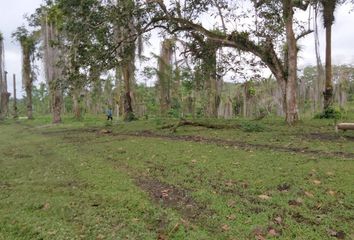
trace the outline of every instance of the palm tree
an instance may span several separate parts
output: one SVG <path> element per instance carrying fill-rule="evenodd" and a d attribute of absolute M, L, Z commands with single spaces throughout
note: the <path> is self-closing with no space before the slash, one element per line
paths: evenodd
<path fill-rule="evenodd" d="M 334 12 L 339 2 L 338 0 L 320 0 L 320 4 L 322 5 L 323 19 L 323 23 L 326 30 L 326 53 L 325 74 L 326 78 L 325 82 L 324 101 L 324 111 L 326 111 L 332 105 L 333 101 L 333 95 L 332 72 L 332 60 L 331 62 L 332 56 L 331 52 L 332 36 L 332 26 L 334 22 Z"/>
<path fill-rule="evenodd" d="M 35 76 L 33 69 L 34 56 L 37 40 L 36 33 L 30 33 L 24 26 L 16 28 L 18 29 L 12 34 L 13 38 L 20 42 L 21 47 L 22 51 L 22 74 L 23 82 L 27 98 L 27 115 L 28 119 L 33 119 L 32 100 L 32 92 L 33 84 Z"/>

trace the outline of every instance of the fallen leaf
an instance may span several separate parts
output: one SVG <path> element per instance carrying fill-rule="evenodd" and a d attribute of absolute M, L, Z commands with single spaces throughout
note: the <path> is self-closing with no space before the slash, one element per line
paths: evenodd
<path fill-rule="evenodd" d="M 240 185 L 241 183 L 241 187 L 245 189 L 248 188 L 249 184 L 246 182 L 241 182 Z"/>
<path fill-rule="evenodd" d="M 233 186 L 234 184 L 232 180 L 230 180 L 226 182 L 225 181 L 225 185 L 229 187 Z"/>
<path fill-rule="evenodd" d="M 316 185 L 320 185 L 321 183 L 321 181 L 317 180 L 313 180 L 312 182 Z"/>
<path fill-rule="evenodd" d="M 310 192 L 305 191 L 304 194 L 306 196 L 312 198 L 315 196 Z"/>
<path fill-rule="evenodd" d="M 229 200 L 227 204 L 228 207 L 232 208 L 236 206 L 236 201 L 232 200 Z"/>
<path fill-rule="evenodd" d="M 327 191 L 328 194 L 332 196 L 335 196 L 336 194 L 336 192 L 331 190 Z"/>
<path fill-rule="evenodd" d="M 282 224 L 282 218 L 279 216 L 274 219 L 275 223 L 280 224 Z"/>
<path fill-rule="evenodd" d="M 318 210 L 322 208 L 322 203 L 318 203 L 316 206 L 316 207 Z"/>
<path fill-rule="evenodd" d="M 47 233 L 50 235 L 54 235 L 58 232 L 54 230 L 50 231 Z"/>
<path fill-rule="evenodd" d="M 221 225 L 223 226 L 221 227 L 223 231 L 229 231 L 230 230 L 230 226 L 226 224 L 223 224 L 225 225 Z"/>
<path fill-rule="evenodd" d="M 300 198 L 299 198 L 295 200 L 289 200 L 288 203 L 289 205 L 294 206 L 301 206 L 303 204 L 303 200 Z"/>
<path fill-rule="evenodd" d="M 112 133 L 112 131 L 107 129 L 103 129 L 98 133 L 103 134 L 107 134 Z"/>
<path fill-rule="evenodd" d="M 157 239 L 160 240 L 167 240 L 168 239 L 166 235 L 162 234 L 159 234 Z"/>
<path fill-rule="evenodd" d="M 267 239 L 263 236 L 261 235 L 257 235 L 255 236 L 256 240 L 265 240 Z"/>
<path fill-rule="evenodd" d="M 42 208 L 44 210 L 48 210 L 50 206 L 50 204 L 49 203 L 45 203 Z"/>
<path fill-rule="evenodd" d="M 269 235 L 275 237 L 273 236 L 278 236 L 278 235 L 277 231 L 273 228 L 269 229 L 268 233 Z"/>
<path fill-rule="evenodd" d="M 271 199 L 271 197 L 267 195 L 263 194 L 261 195 L 258 196 L 258 197 L 263 200 L 267 200 Z"/>
<path fill-rule="evenodd" d="M 168 192 L 169 194 L 169 189 L 166 189 L 161 191 L 161 196 L 164 198 L 170 197 L 169 196 Z"/>

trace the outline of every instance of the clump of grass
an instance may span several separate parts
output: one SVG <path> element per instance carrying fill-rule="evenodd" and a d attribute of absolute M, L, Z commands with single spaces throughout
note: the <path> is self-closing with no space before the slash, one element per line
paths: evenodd
<path fill-rule="evenodd" d="M 245 122 L 241 123 L 241 129 L 245 132 L 263 132 L 265 129 L 264 125 L 261 125 L 263 124 L 247 121 L 249 122 Z"/>

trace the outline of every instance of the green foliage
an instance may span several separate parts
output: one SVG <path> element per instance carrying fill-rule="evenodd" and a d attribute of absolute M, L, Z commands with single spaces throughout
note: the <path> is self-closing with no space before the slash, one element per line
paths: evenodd
<path fill-rule="evenodd" d="M 178 118 L 181 116 L 181 105 L 177 98 L 172 98 L 171 101 L 171 107 L 167 114 L 169 117 Z"/>
<path fill-rule="evenodd" d="M 263 132 L 265 129 L 265 127 L 260 123 L 248 121 L 246 122 L 241 123 L 241 129 L 245 132 Z"/>
<path fill-rule="evenodd" d="M 255 96 L 256 92 L 256 90 L 254 86 L 250 86 L 248 89 L 248 95 L 251 96 Z"/>
<path fill-rule="evenodd" d="M 321 113 L 315 115 L 315 118 L 318 119 L 340 119 L 342 116 L 342 111 L 339 109 L 333 106 L 330 106 L 330 107 L 326 109 Z"/>

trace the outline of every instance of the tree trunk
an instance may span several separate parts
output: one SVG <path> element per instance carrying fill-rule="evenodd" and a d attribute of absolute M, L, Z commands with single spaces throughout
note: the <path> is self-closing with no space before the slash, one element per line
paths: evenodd
<path fill-rule="evenodd" d="M 52 122 L 56 124 L 61 122 L 62 100 L 62 90 L 60 82 L 62 78 L 62 68 L 59 64 L 60 56 L 60 50 L 58 46 L 52 43 L 60 41 L 59 34 L 54 22 L 49 22 L 48 16 L 44 16 L 42 24 L 42 33 L 44 53 L 44 68 L 46 80 L 49 87 L 49 93 L 51 97 Z"/>
<path fill-rule="evenodd" d="M 16 119 L 18 118 L 17 107 L 17 102 L 16 87 L 16 76 L 17 75 L 13 74 L 13 95 L 14 93 L 13 99 L 14 97 L 13 104 L 13 118 Z"/>
<path fill-rule="evenodd" d="M 7 117 L 8 113 L 9 106 L 8 108 L 10 93 L 7 92 L 7 72 L 5 72 L 4 75 L 2 83 L 2 88 L 0 94 L 0 119 L 3 119 Z"/>
<path fill-rule="evenodd" d="M 4 60 L 4 48 L 3 37 L 1 33 L 0 34 L 0 120 L 1 120 L 5 117 L 4 110 L 3 96 L 4 88 L 5 87 L 4 84 L 6 76 Z"/>
<path fill-rule="evenodd" d="M 160 96 L 160 112 L 163 117 L 167 114 L 171 107 L 171 95 L 172 69 L 173 43 L 171 39 L 165 39 L 162 43 L 161 47 L 161 51 L 158 63 L 158 85 Z"/>
<path fill-rule="evenodd" d="M 333 92 L 332 75 L 331 46 L 331 38 L 332 24 L 329 24 L 326 28 L 326 55 L 325 72 L 326 78 L 325 83 L 324 102 L 324 108 L 325 110 L 329 108 L 333 103 Z"/>
<path fill-rule="evenodd" d="M 293 8 L 291 0 L 285 0 L 283 4 L 284 4 L 284 14 L 283 12 L 284 17 L 286 30 L 287 50 L 287 62 L 286 67 L 287 71 L 286 92 L 286 121 L 289 125 L 293 125 L 299 118 L 298 114 L 297 99 L 297 49 L 295 36 L 293 28 Z"/>
<path fill-rule="evenodd" d="M 76 90 L 74 90 L 73 93 L 73 108 L 74 118 L 78 120 L 81 119 L 82 116 L 81 115 L 80 98 L 80 91 Z"/>
<path fill-rule="evenodd" d="M 27 115 L 28 119 L 33 119 L 33 115 L 32 102 L 32 84 L 30 84 L 26 86 L 25 91 L 26 89 L 27 103 Z"/>
<path fill-rule="evenodd" d="M 27 44 L 25 40 L 24 39 L 22 43 L 21 41 L 22 53 L 22 74 L 23 82 L 26 94 L 26 98 L 27 116 L 28 119 L 33 119 L 32 106 L 32 92 L 33 82 L 31 64 L 31 50 Z"/>
<path fill-rule="evenodd" d="M 318 6 L 316 3 L 315 8 L 314 25 L 315 35 L 314 33 L 315 44 L 315 51 L 316 57 L 317 75 L 316 80 L 314 83 L 314 112 L 318 111 L 323 109 L 323 105 L 324 101 L 323 99 L 324 83 L 325 75 L 321 59 L 319 47 L 319 43 L 318 24 L 317 18 L 318 16 Z"/>
<path fill-rule="evenodd" d="M 217 72 L 217 44 L 211 40 L 207 40 L 204 44 L 203 55 L 202 64 L 202 68 L 204 75 L 205 86 L 207 93 L 207 100 L 206 113 L 207 117 L 218 118 L 218 107 L 220 103 L 220 93 L 218 85 Z"/>
<path fill-rule="evenodd" d="M 134 77 L 134 64 L 133 60 L 125 63 L 122 67 L 122 72 L 124 84 L 124 120 L 126 121 L 130 121 L 135 119 L 135 116 L 133 111 L 132 96 L 133 96 L 132 92 L 132 88 L 131 84 Z"/>
<path fill-rule="evenodd" d="M 60 90 L 57 89 L 53 91 L 52 100 L 52 115 L 53 117 L 52 122 L 55 124 L 61 123 L 62 119 L 61 120 L 62 102 L 62 94 Z"/>
<path fill-rule="evenodd" d="M 214 66 L 210 66 L 208 73 L 207 79 L 206 79 L 208 83 L 207 85 L 208 97 L 207 102 L 208 100 L 207 116 L 210 117 L 217 118 L 217 112 L 220 101 L 220 97 L 216 73 L 216 61 Z"/>

